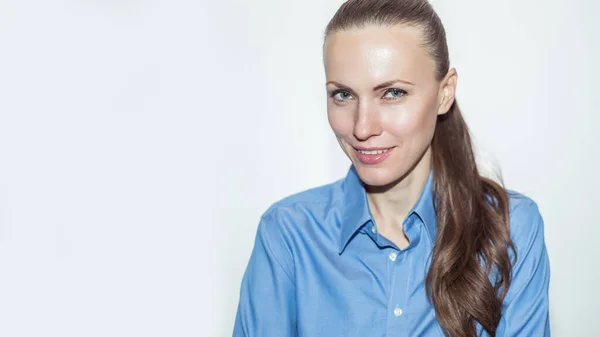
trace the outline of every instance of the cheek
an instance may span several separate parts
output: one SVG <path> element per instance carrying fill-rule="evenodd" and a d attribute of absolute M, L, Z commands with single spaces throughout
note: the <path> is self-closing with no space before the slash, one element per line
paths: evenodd
<path fill-rule="evenodd" d="M 328 119 L 330 126 L 337 137 L 344 137 L 350 134 L 352 134 L 354 126 L 354 120 L 353 116 L 350 111 L 345 111 L 348 110 L 344 108 L 328 106 L 327 113 Z"/>
<path fill-rule="evenodd" d="M 437 114 L 435 112 L 435 104 L 431 104 L 425 101 L 416 101 L 411 104 L 405 105 L 395 111 L 391 111 L 385 114 L 386 118 L 386 125 L 388 125 L 388 132 L 397 137 L 404 138 L 406 142 L 412 142 L 424 140 L 430 141 L 434 131 Z"/>

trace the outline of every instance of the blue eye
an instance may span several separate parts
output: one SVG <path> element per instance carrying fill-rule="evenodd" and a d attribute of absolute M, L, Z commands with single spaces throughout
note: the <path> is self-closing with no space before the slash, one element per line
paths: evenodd
<path fill-rule="evenodd" d="M 351 98 L 353 96 L 347 91 L 341 90 L 337 90 L 333 92 L 332 92 L 330 96 L 339 101 L 343 101 Z"/>
<path fill-rule="evenodd" d="M 399 98 L 405 95 L 407 93 L 404 90 L 395 88 L 392 88 L 387 90 L 385 95 L 384 96 L 385 98 L 389 98 L 394 99 Z M 390 95 L 391 93 L 391 97 Z"/>

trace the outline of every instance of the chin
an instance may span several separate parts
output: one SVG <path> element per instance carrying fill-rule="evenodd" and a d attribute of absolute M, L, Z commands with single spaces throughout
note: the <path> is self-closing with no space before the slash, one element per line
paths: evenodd
<path fill-rule="evenodd" d="M 393 165 L 382 165 L 372 166 L 363 164 L 359 162 L 355 162 L 354 165 L 358 174 L 360 178 L 363 183 L 369 186 L 384 186 L 392 184 L 396 182 L 401 179 L 405 172 L 404 168 Z"/>

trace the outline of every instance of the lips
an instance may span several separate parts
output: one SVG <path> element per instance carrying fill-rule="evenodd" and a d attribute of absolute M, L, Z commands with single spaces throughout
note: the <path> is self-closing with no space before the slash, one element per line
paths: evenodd
<path fill-rule="evenodd" d="M 394 147 L 389 148 L 354 148 L 356 154 L 358 159 L 362 164 L 369 165 L 373 165 L 378 164 L 382 162 L 389 157 L 389 156 L 393 151 Z"/>

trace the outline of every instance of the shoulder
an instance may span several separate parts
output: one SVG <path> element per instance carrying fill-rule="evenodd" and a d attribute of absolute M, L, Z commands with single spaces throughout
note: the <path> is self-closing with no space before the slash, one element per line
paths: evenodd
<path fill-rule="evenodd" d="M 510 234 L 514 249 L 509 251 L 512 263 L 512 276 L 511 285 L 505 299 L 505 304 L 509 304 L 515 300 L 522 305 L 531 301 L 540 301 L 546 298 L 550 275 L 550 265 L 544 237 L 544 222 L 537 203 L 525 195 L 509 190 L 509 197 Z"/>
<path fill-rule="evenodd" d="M 310 238 L 323 237 L 317 229 L 329 219 L 331 210 L 340 207 L 342 203 L 342 192 L 341 187 L 342 179 L 332 183 L 311 188 L 288 196 L 271 204 L 261 216 L 256 238 L 266 245 L 274 258 L 293 280 L 295 275 L 293 266 L 298 251 L 306 248 L 304 242 Z"/>
<path fill-rule="evenodd" d="M 509 251 L 513 265 L 513 273 L 516 283 L 519 283 L 518 279 L 528 279 L 537 273 L 541 270 L 548 270 L 548 273 L 543 274 L 549 277 L 549 264 L 548 255 L 545 243 L 544 226 L 544 221 L 542 215 L 536 202 L 530 198 L 522 194 L 513 191 L 509 191 L 510 236 L 513 244 L 514 251 Z M 516 254 L 516 260 L 514 255 L 512 254 Z"/>
<path fill-rule="evenodd" d="M 274 241 L 278 241 L 283 243 L 288 247 L 294 246 L 293 242 L 299 238 L 307 235 L 307 232 L 313 232 L 316 226 L 322 226 L 329 218 L 331 212 L 343 206 L 343 190 L 342 188 L 343 180 L 341 179 L 331 183 L 315 187 L 290 195 L 271 204 L 261 216 L 258 230 L 260 234 L 267 236 Z"/>
<path fill-rule="evenodd" d="M 341 205 L 343 201 L 342 179 L 327 184 L 318 186 L 295 193 L 279 200 L 271 204 L 261 216 L 261 221 L 267 223 L 276 223 L 280 225 L 290 221 L 297 222 L 307 217 L 320 218 L 330 209 Z"/>
<path fill-rule="evenodd" d="M 544 222 L 537 203 L 529 197 L 516 191 L 508 190 L 509 200 L 509 208 L 510 230 L 511 238 L 516 246 L 526 246 L 530 245 L 535 241 L 543 240 L 544 232 Z"/>

